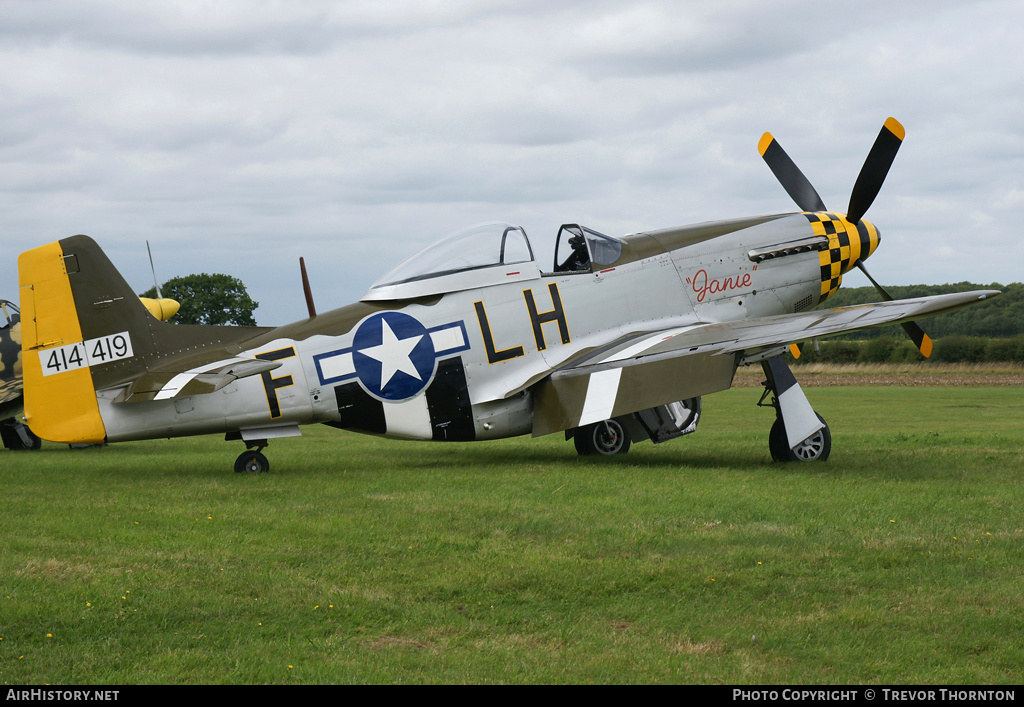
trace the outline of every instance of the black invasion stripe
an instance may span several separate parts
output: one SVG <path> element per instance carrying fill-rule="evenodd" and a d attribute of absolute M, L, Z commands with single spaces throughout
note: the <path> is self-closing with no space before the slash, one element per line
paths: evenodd
<path fill-rule="evenodd" d="M 475 437 L 475 428 L 465 371 L 461 357 L 456 357 L 439 362 L 434 379 L 426 391 L 426 397 L 432 431 L 432 436 L 435 441 L 473 441 Z"/>
<path fill-rule="evenodd" d="M 345 429 L 357 430 L 377 434 L 384 434 L 388 431 L 384 411 L 383 402 L 371 396 L 362 389 L 358 383 L 352 382 L 335 387 L 335 392 L 340 418 L 339 423 L 330 423 L 336 426 Z"/>
<path fill-rule="evenodd" d="M 776 357 L 770 359 L 766 362 L 770 370 L 771 377 L 777 398 L 794 386 L 798 385 L 796 380 L 789 367 L 781 357 Z"/>

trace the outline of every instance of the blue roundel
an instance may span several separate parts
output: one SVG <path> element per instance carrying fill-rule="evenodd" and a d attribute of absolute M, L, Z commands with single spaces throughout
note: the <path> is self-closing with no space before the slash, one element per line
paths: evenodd
<path fill-rule="evenodd" d="M 396 401 L 410 398 L 422 391 L 432 379 L 435 365 L 435 351 L 430 334 L 422 324 L 411 316 L 400 312 L 390 311 L 372 315 L 360 324 L 353 338 L 353 363 L 358 377 L 370 393 L 383 399 Z"/>

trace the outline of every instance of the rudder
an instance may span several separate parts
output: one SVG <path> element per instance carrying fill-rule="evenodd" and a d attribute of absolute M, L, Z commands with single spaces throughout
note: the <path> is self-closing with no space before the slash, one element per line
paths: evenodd
<path fill-rule="evenodd" d="M 102 443 L 106 435 L 95 392 L 140 370 L 153 348 L 150 324 L 162 325 L 152 317 L 91 237 L 74 236 L 22 253 L 18 261 L 23 333 L 22 342 L 26 417 L 33 432 L 50 441 L 72 443 Z"/>

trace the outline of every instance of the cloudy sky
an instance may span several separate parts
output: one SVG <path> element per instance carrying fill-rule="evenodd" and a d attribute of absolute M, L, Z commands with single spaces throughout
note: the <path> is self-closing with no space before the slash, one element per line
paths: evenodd
<path fill-rule="evenodd" d="M 870 261 L 874 277 L 887 284 L 1020 281 L 1024 247 L 1024 5 L 1018 1 L 689 0 L 685 1 L 482 0 L 357 2 L 246 0 L 0 0 L 0 298 L 17 299 L 17 253 L 80 232 L 95 238 L 138 292 L 152 285 L 145 243 L 150 241 L 160 279 L 197 272 L 224 272 L 240 278 L 260 305 L 256 319 L 267 326 L 305 317 L 297 258 L 304 255 L 320 311 L 354 301 L 382 273 L 417 248 L 463 226 L 500 219 L 524 226 L 546 265 L 559 224 L 576 221 L 613 235 L 711 220 L 796 210 L 755 150 L 762 132 L 771 130 L 833 210 L 845 211 L 856 174 L 884 119 L 892 114 L 906 126 L 907 138 L 869 217 L 882 231 L 883 245 Z M 844 284 L 869 284 L 856 272 Z"/>

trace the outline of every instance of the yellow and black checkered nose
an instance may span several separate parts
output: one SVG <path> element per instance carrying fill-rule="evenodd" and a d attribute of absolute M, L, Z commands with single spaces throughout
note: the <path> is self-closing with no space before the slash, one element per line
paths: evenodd
<path fill-rule="evenodd" d="M 874 252 L 880 241 L 879 232 L 872 223 L 862 219 L 856 223 L 849 222 L 844 215 L 828 212 L 804 213 L 810 224 L 815 235 L 829 238 L 828 248 L 819 251 L 819 259 L 821 270 L 821 300 L 825 299 L 839 288 L 843 274 L 856 265 L 858 261 L 864 260 Z"/>

